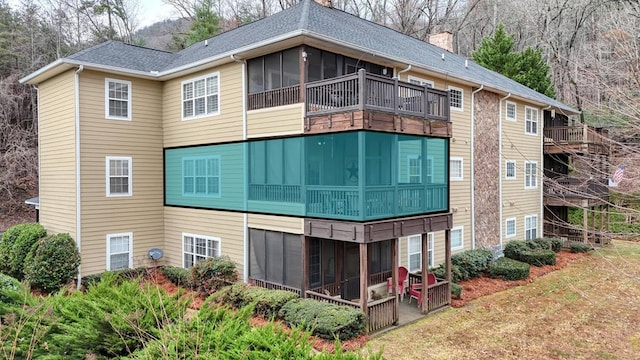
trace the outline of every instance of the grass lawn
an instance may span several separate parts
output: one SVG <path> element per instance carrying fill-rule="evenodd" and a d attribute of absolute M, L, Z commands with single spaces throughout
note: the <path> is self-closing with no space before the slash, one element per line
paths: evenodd
<path fill-rule="evenodd" d="M 570 264 L 564 269 L 548 274 L 527 285 L 514 288 L 480 298 L 461 308 L 447 310 L 408 326 L 393 330 L 371 340 L 369 344 L 372 349 L 384 348 L 384 357 L 392 359 L 640 359 L 640 243 L 616 241 L 610 247 L 596 250 L 592 255 Z"/>

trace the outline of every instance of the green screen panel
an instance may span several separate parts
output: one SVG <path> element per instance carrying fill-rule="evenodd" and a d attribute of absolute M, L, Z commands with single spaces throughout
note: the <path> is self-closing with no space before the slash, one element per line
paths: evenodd
<path fill-rule="evenodd" d="M 448 210 L 448 139 L 370 132 L 349 132 L 280 139 L 272 139 L 233 144 L 215 145 L 165 150 L 166 204 L 173 205 L 247 211 L 251 212 L 361 221 L 412 215 Z"/>

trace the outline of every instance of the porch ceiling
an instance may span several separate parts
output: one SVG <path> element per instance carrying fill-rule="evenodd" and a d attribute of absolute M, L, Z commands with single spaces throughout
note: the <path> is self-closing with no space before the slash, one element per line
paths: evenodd
<path fill-rule="evenodd" d="M 443 214 L 432 214 L 406 217 L 360 223 L 347 221 L 319 219 L 305 218 L 304 223 L 304 235 L 309 236 L 358 243 L 367 243 L 387 240 L 395 238 L 418 234 L 446 230 L 452 228 L 452 213 L 445 213 Z"/>

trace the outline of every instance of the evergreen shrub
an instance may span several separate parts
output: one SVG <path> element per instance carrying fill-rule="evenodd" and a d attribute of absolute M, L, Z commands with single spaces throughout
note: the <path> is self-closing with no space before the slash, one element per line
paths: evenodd
<path fill-rule="evenodd" d="M 516 280 L 527 279 L 530 274 L 530 265 L 526 263 L 506 257 L 502 257 L 495 261 L 490 264 L 488 270 L 488 275 L 492 278 L 497 278 L 507 280 Z"/>
<path fill-rule="evenodd" d="M 493 258 L 493 254 L 490 250 L 482 249 L 478 249 L 474 250 L 468 250 L 458 254 L 451 256 L 451 260 L 452 264 L 458 267 L 460 271 L 460 276 L 459 281 L 472 279 L 479 276 L 486 270 L 489 263 Z"/>
<path fill-rule="evenodd" d="M 463 291 L 463 287 L 455 283 L 451 283 L 451 294 L 454 299 L 460 299 Z"/>
<path fill-rule="evenodd" d="M 326 339 L 334 340 L 335 339 L 344 340 L 353 338 L 364 332 L 365 326 L 366 316 L 361 310 L 345 306 L 341 306 L 309 299 L 295 299 L 285 304 L 280 311 L 279 316 L 291 327 L 300 327 L 306 330 L 312 331 L 313 335 Z"/>
<path fill-rule="evenodd" d="M 504 253 L 506 257 L 524 262 L 536 266 L 555 265 L 556 261 L 556 254 L 551 248 L 550 242 L 548 249 L 541 248 L 542 241 L 529 241 L 515 240 L 509 242 L 504 249 Z"/>
<path fill-rule="evenodd" d="M 261 287 L 248 285 L 240 282 L 224 287 L 212 295 L 209 300 L 215 302 L 225 304 L 235 309 L 239 309 L 248 305 L 252 305 L 254 309 L 254 314 L 267 319 L 273 319 L 277 318 L 280 309 L 288 302 L 299 297 L 296 293 L 284 290 L 278 290 L 266 289 Z"/>
<path fill-rule="evenodd" d="M 26 223 L 13 226 L 6 231 L 3 235 L 3 239 L 0 245 L 0 255 L 3 265 L 0 265 L 0 272 L 10 275 L 19 280 L 24 280 L 24 261 L 32 246 L 40 239 L 46 236 L 47 233 L 44 227 L 38 223 Z"/>
<path fill-rule="evenodd" d="M 572 243 L 570 247 L 570 251 L 573 253 L 586 253 L 592 250 L 592 248 L 590 245 L 583 243 L 576 242 Z"/>
<path fill-rule="evenodd" d="M 31 286 L 48 293 L 55 291 L 59 289 L 77 275 L 80 262 L 80 255 L 74 241 L 69 234 L 52 234 L 40 240 L 32 247 L 25 260 L 25 269 L 24 267 L 25 278 L 31 285 Z"/>
<path fill-rule="evenodd" d="M 236 264 L 228 257 L 221 257 L 209 258 L 194 265 L 191 270 L 191 280 L 192 278 L 194 288 L 199 292 L 203 294 L 209 295 L 225 286 L 232 284 L 238 280 L 238 273 Z"/>
<path fill-rule="evenodd" d="M 189 288 L 189 289 L 193 288 L 193 283 L 191 277 L 191 270 L 179 267 L 169 266 L 162 266 L 160 269 L 167 278 L 170 281 L 177 286 L 181 286 L 185 288 Z"/>

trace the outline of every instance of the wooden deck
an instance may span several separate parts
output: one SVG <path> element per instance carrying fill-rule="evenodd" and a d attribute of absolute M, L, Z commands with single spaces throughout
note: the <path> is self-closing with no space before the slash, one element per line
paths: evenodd
<path fill-rule="evenodd" d="M 586 125 L 579 126 L 566 126 L 546 127 L 543 132 L 544 134 L 544 152 L 548 154 L 577 153 L 582 153 L 601 154 L 606 155 L 610 153 L 610 142 L 607 130 Z"/>
<path fill-rule="evenodd" d="M 555 206 L 569 206 L 588 207 L 596 205 L 609 203 L 609 188 L 603 181 L 599 181 L 588 179 L 581 179 L 569 177 L 563 177 L 556 179 L 545 179 L 543 184 L 544 200 L 544 205 Z"/>

